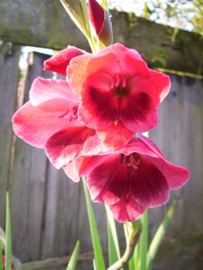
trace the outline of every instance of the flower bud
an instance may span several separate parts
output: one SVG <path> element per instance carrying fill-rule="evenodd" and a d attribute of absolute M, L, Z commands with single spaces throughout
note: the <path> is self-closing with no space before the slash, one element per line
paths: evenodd
<path fill-rule="evenodd" d="M 106 0 L 103 0 L 101 5 L 95 0 L 89 0 L 89 18 L 92 25 L 96 33 L 98 42 L 97 46 L 101 49 L 108 46 L 112 44 L 112 29 L 110 20 L 109 15 L 108 6 L 107 8 Z"/>
<path fill-rule="evenodd" d="M 66 71 L 67 67 L 72 59 L 80 55 L 84 54 L 84 51 L 80 50 L 75 47 L 71 46 L 67 46 L 69 47 L 58 52 L 53 56 L 44 62 L 44 70 L 50 70 L 59 74 L 63 76 L 66 76 Z"/>
<path fill-rule="evenodd" d="M 66 11 L 74 22 L 83 33 L 87 36 L 88 34 L 86 27 L 86 22 L 85 24 L 84 16 L 82 8 L 81 1 L 79 0 L 60 0 L 62 4 Z"/>

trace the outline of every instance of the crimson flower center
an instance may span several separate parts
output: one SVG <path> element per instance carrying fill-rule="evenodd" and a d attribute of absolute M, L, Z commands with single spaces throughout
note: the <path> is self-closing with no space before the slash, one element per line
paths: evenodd
<path fill-rule="evenodd" d="M 116 75 L 112 77 L 111 86 L 111 90 L 113 90 L 116 95 L 119 96 L 125 96 L 127 92 L 126 91 L 126 74 L 114 74 Z"/>
<path fill-rule="evenodd" d="M 126 166 L 131 167 L 135 169 L 138 169 L 138 165 L 140 164 L 140 157 L 138 153 L 131 153 L 131 154 L 127 156 L 123 154 L 121 154 L 121 156 L 120 163 L 123 164 L 128 165 Z"/>

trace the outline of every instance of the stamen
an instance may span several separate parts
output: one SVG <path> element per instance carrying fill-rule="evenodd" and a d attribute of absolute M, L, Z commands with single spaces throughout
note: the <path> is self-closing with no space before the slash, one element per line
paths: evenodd
<path fill-rule="evenodd" d="M 116 75 L 113 77 L 112 76 L 111 86 L 112 91 L 115 87 Z"/>
<path fill-rule="evenodd" d="M 62 118 L 66 116 L 70 111 L 70 108 L 69 110 L 62 114 L 58 116 L 58 118 Z"/>
<path fill-rule="evenodd" d="M 135 153 L 133 153 L 127 156 L 123 154 L 121 154 L 120 164 L 124 164 L 128 166 L 129 167 L 133 167 L 134 169 L 138 169 L 138 165 L 140 164 L 140 159 L 139 154 Z"/>
<path fill-rule="evenodd" d="M 124 73 L 123 78 L 123 88 L 126 88 L 126 75 Z"/>
<path fill-rule="evenodd" d="M 121 79 L 121 75 L 120 74 L 116 74 L 116 82 L 115 87 L 119 87 L 120 85 Z"/>
<path fill-rule="evenodd" d="M 78 115 L 77 111 L 78 113 L 78 108 L 79 104 L 75 104 L 72 108 L 68 110 L 64 113 L 58 116 L 58 118 L 66 118 L 68 122 L 69 120 L 69 122 L 77 119 L 78 119 Z"/>

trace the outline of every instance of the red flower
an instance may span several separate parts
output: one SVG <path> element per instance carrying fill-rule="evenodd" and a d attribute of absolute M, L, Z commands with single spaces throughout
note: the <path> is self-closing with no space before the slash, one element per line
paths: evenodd
<path fill-rule="evenodd" d="M 44 70 L 50 70 L 59 74 L 63 76 L 66 76 L 66 70 L 72 58 L 85 54 L 82 51 L 74 47 L 69 47 L 56 53 L 55 55 L 44 62 Z"/>
<path fill-rule="evenodd" d="M 137 138 L 132 138 L 128 144 L 119 149 L 104 155 L 88 157 L 80 157 L 76 159 L 75 164 L 76 169 L 81 176 L 88 176 L 87 183 L 92 200 L 95 201 L 108 204 L 114 216 L 119 222 L 132 221 L 138 219 L 142 214 L 146 207 L 156 207 L 166 203 L 169 198 L 169 191 L 172 190 L 181 188 L 189 180 L 190 174 L 186 168 L 174 165 L 167 161 L 160 151 L 152 141 L 141 135 Z"/>
<path fill-rule="evenodd" d="M 86 155 L 98 154 L 102 150 L 106 150 L 100 140 L 97 136 L 95 130 L 89 128 L 79 121 L 77 116 L 79 102 L 78 98 L 71 90 L 68 83 L 62 80 L 57 80 L 37 78 L 32 85 L 30 93 L 30 101 L 28 102 L 17 111 L 13 117 L 13 128 L 17 136 L 34 146 L 41 148 L 45 148 L 47 154 L 51 162 L 58 168 L 62 167 L 72 160 L 77 155 L 81 154 Z"/>
<path fill-rule="evenodd" d="M 67 74 L 69 83 L 74 93 L 76 93 L 81 101 L 78 112 L 79 118 L 86 126 L 97 130 L 97 133 L 101 140 L 109 147 L 117 148 L 128 142 L 136 132 L 144 132 L 149 130 L 156 126 L 158 121 L 158 114 L 157 110 L 161 101 L 165 98 L 169 91 L 170 85 L 170 80 L 168 76 L 156 71 L 149 69 L 137 51 L 127 48 L 122 45 L 117 43 L 106 48 L 94 54 L 88 54 L 72 59 L 67 69 Z"/>

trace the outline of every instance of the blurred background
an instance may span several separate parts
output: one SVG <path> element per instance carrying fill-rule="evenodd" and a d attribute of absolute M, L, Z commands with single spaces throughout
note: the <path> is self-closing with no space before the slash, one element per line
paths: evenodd
<path fill-rule="evenodd" d="M 43 71 L 43 62 L 58 50 L 64 49 L 68 45 L 72 45 L 90 52 L 89 45 L 85 38 L 69 18 L 59 1 L 55 0 L 24 0 L 8 1 L 0 0 L 0 153 L 0 227 L 5 228 L 5 213 L 6 191 L 10 191 L 12 242 L 13 254 L 24 263 L 23 269 L 31 270 L 36 269 L 65 269 L 66 260 L 60 258 L 70 255 L 78 239 L 81 243 L 80 254 L 87 254 L 81 258 L 76 269 L 92 269 L 92 246 L 84 194 L 82 183 L 74 183 L 64 174 L 63 170 L 57 170 L 51 165 L 42 149 L 36 149 L 13 135 L 11 117 L 17 109 L 29 99 L 29 92 L 32 81 L 38 76 L 45 78 L 66 79 L 49 71 Z M 155 0 L 151 1 L 111 0 L 109 4 L 113 28 L 114 42 L 119 42 L 130 48 L 136 49 L 151 68 L 166 72 L 171 78 L 172 85 L 170 93 L 160 106 L 159 111 L 160 115 L 159 126 L 149 132 L 150 139 L 154 141 L 169 161 L 177 165 L 187 167 L 191 173 L 191 178 L 185 187 L 177 191 L 172 191 L 170 201 L 164 206 L 149 210 L 149 242 L 173 201 L 177 199 L 177 204 L 174 214 L 167 231 L 166 238 L 163 242 L 152 269 L 203 269 L 203 112 L 203 1 L 163 1 Z M 103 205 L 95 203 L 94 209 L 103 250 L 107 252 L 107 236 L 105 211 Z M 125 249 L 125 241 L 122 224 L 117 223 L 121 248 Z"/>

